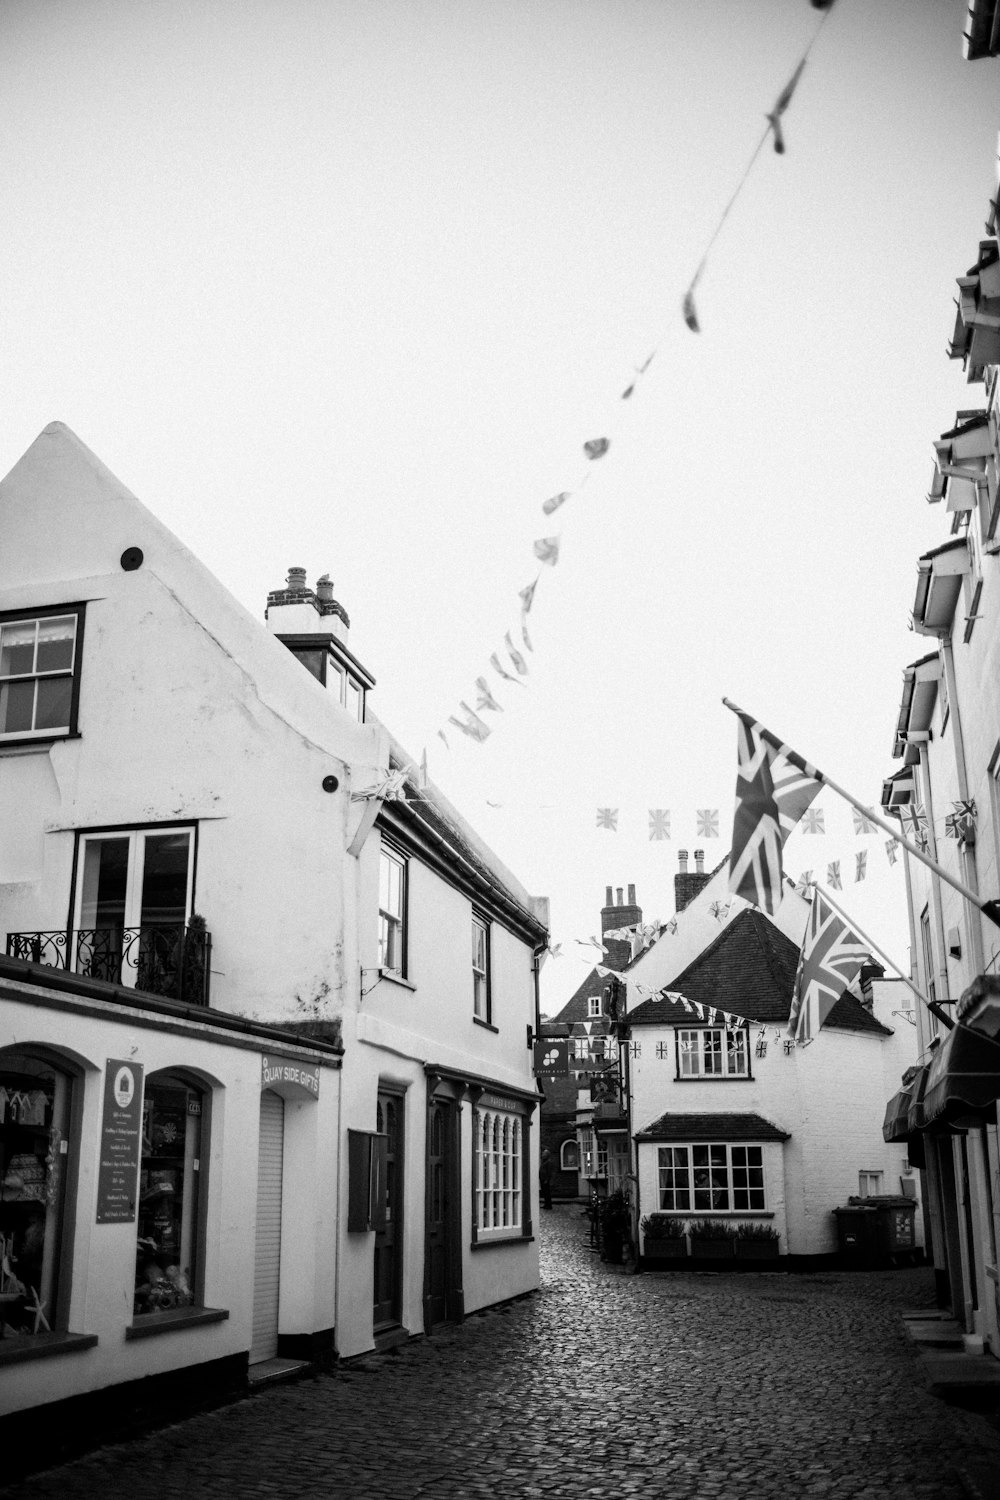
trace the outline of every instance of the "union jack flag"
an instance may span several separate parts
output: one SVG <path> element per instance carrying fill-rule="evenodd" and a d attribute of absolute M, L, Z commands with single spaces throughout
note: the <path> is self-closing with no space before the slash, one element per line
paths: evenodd
<path fill-rule="evenodd" d="M 782 850 L 785 842 L 822 785 L 814 768 L 781 743 L 772 739 L 764 728 L 745 713 L 738 713 L 738 764 L 735 813 L 730 864 L 729 889 L 772 915 L 782 896 Z"/>
<path fill-rule="evenodd" d="M 926 850 L 928 846 L 928 819 L 921 804 L 910 804 L 899 807 L 899 815 L 904 828 L 911 833 L 914 841 L 921 849 Z"/>
<path fill-rule="evenodd" d="M 797 894 L 804 895 L 812 882 L 812 877 L 813 873 L 811 869 L 802 873 L 795 885 L 795 890 Z"/>
<path fill-rule="evenodd" d="M 858 835 L 868 835 L 876 831 L 876 826 L 869 817 L 853 809 L 854 832 Z"/>
<path fill-rule="evenodd" d="M 856 866 L 855 883 L 863 881 L 866 877 L 867 855 L 867 851 L 860 851 L 856 853 Z"/>
<path fill-rule="evenodd" d="M 617 831 L 618 809 L 606 808 L 597 808 L 597 827 Z"/>
<path fill-rule="evenodd" d="M 891 838 L 886 841 L 885 846 L 887 855 L 890 865 L 895 865 L 897 860 L 897 853 L 899 846 L 899 842 L 896 838 Z"/>
<path fill-rule="evenodd" d="M 702 838 L 719 837 L 719 815 L 718 810 L 697 810 L 696 815 L 697 837 Z"/>
<path fill-rule="evenodd" d="M 817 888 L 811 908 L 799 961 L 788 1027 L 788 1035 L 802 1042 L 814 1039 L 835 1004 L 854 981 L 869 956 L 869 949 L 831 907 Z"/>
<path fill-rule="evenodd" d="M 827 877 L 827 884 L 832 888 L 838 890 L 842 889 L 842 883 L 840 869 L 840 860 L 831 862 L 828 866 Z"/>
<path fill-rule="evenodd" d="M 805 811 L 801 820 L 803 832 L 811 834 L 825 834 L 825 816 L 822 809 L 810 809 Z"/>
<path fill-rule="evenodd" d="M 661 809 L 649 809 L 649 840 L 656 840 L 670 839 L 670 811 Z"/>

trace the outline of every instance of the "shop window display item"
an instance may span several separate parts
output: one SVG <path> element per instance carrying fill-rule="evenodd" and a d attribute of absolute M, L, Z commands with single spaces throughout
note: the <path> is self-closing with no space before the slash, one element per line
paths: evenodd
<path fill-rule="evenodd" d="M 71 1083 L 69 1077 L 32 1055 L 9 1050 L 0 1056 L 0 1336 L 4 1339 L 31 1339 L 55 1326 L 59 1284 L 62 1208 L 68 1147 L 67 1131 Z"/>
<path fill-rule="evenodd" d="M 142 1159 L 140 1172 L 134 1314 L 154 1314 L 194 1303 L 194 1271 L 196 1251 L 202 1105 L 200 1093 L 178 1078 L 153 1076 L 147 1082 L 143 1111 Z"/>

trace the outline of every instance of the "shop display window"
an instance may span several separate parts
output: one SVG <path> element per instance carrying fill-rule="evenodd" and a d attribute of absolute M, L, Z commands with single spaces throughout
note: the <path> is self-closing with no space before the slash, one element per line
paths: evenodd
<path fill-rule="evenodd" d="M 160 1073 L 147 1078 L 143 1109 L 142 1150 L 140 1171 L 134 1315 L 154 1314 L 198 1303 L 197 1269 L 204 1092 L 178 1074 Z"/>
<path fill-rule="evenodd" d="M 10 1049 L 0 1053 L 0 1340 L 28 1342 L 57 1328 L 63 1207 L 68 1150 L 71 1078 L 40 1057 Z"/>

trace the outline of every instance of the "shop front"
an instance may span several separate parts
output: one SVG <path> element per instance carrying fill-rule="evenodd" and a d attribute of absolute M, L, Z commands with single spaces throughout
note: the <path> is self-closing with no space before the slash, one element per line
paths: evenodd
<path fill-rule="evenodd" d="M 216 1012 L 193 1019 L 192 1008 L 87 978 L 51 987 L 51 972 L 0 958 L 0 1429 L 11 1464 L 29 1431 L 69 1444 L 75 1432 L 113 1436 L 123 1413 L 146 1407 L 157 1417 L 244 1391 L 261 1315 L 259 1224 L 270 1214 L 278 1229 L 269 1300 L 271 1344 L 312 1356 L 321 1343 L 333 1347 L 336 1172 L 335 1151 L 340 1049 Z M 258 1184 L 267 1183 L 274 1156 L 251 1146 L 264 1138 L 262 1120 L 280 1115 L 277 1210 Z M 280 1043 L 280 1075 L 265 1083 L 268 1068 L 274 1069 Z"/>

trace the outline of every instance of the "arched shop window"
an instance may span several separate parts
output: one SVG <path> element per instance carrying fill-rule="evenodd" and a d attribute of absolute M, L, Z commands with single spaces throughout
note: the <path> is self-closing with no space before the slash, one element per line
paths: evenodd
<path fill-rule="evenodd" d="M 566 1171 L 575 1171 L 579 1170 L 580 1160 L 579 1146 L 575 1138 L 562 1142 L 560 1149 L 560 1169 Z"/>
<path fill-rule="evenodd" d="M 65 1324 L 64 1300 L 69 1284 L 68 1266 L 60 1265 L 73 1077 L 33 1049 L 0 1051 L 0 1334 L 6 1340 L 31 1340 Z"/>
<path fill-rule="evenodd" d="M 144 1097 L 139 1194 L 134 1315 L 149 1315 L 201 1303 L 199 1259 L 202 1210 L 202 1147 L 207 1091 L 181 1073 L 159 1072 L 147 1077 Z"/>

